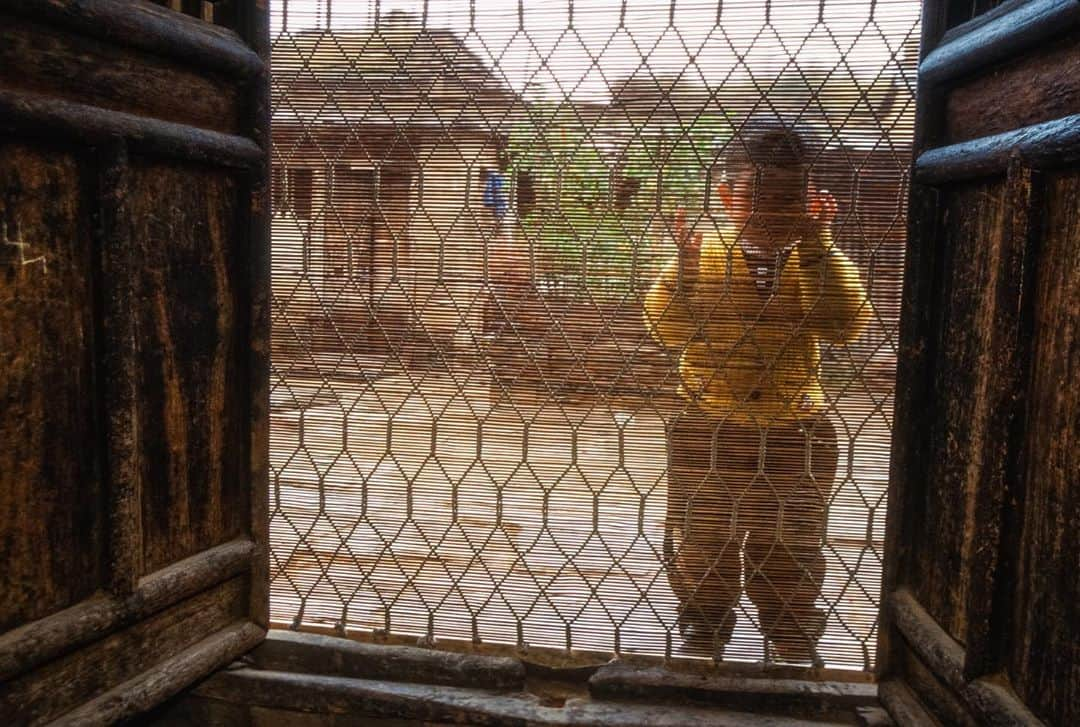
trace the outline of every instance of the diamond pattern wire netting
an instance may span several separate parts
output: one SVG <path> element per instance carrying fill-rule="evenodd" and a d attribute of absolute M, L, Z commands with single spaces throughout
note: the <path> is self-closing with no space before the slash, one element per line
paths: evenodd
<path fill-rule="evenodd" d="M 876 641 L 919 12 L 918 3 L 889 1 L 585 2 L 275 0 L 273 4 L 273 351 L 271 441 L 271 617 L 284 626 L 435 644 L 454 639 L 516 648 L 795 662 L 870 670 Z M 805 157 L 812 185 L 832 192 L 838 211 L 816 254 L 801 242 L 777 244 L 779 277 L 749 243 L 723 247 L 736 213 L 718 185 L 735 180 L 732 155 L 752 133 L 745 119 L 765 112 L 811 128 Z M 680 307 L 682 288 L 657 282 L 697 232 L 716 255 L 709 283 L 702 251 L 697 292 L 711 290 L 712 303 Z M 851 269 L 858 309 L 819 332 L 836 295 L 822 280 Z M 687 400 L 689 362 L 697 362 L 705 390 L 723 391 L 728 410 L 703 414 Z M 680 310 L 688 311 L 686 340 L 664 342 L 657 331 Z"/>

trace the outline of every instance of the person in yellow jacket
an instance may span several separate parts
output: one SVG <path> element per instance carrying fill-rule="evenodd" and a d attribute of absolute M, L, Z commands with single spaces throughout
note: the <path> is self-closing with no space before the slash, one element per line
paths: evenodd
<path fill-rule="evenodd" d="M 858 336 L 871 313 L 857 267 L 832 243 L 830 224 L 837 208 L 834 198 L 809 184 L 810 137 L 782 119 L 750 118 L 723 158 L 724 180 L 716 189 L 726 215 L 706 233 L 687 231 L 683 217 L 675 224 L 678 253 L 663 269 L 645 297 L 644 318 L 652 337 L 679 357 L 680 392 L 689 405 L 668 427 L 668 514 L 664 548 L 669 582 L 680 603 L 679 627 L 686 639 L 709 637 L 720 647 L 730 639 L 743 583 L 758 612 L 758 624 L 779 661 L 820 663 L 816 648 L 825 627 L 826 613 L 815 605 L 825 576 L 824 537 L 838 454 L 836 431 L 825 414 L 826 402 L 819 379 L 820 345 L 847 343 Z"/>

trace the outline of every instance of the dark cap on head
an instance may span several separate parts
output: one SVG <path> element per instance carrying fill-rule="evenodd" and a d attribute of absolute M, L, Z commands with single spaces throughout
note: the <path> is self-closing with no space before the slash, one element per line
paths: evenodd
<path fill-rule="evenodd" d="M 749 117 L 729 142 L 722 162 L 724 174 L 729 178 L 748 170 L 758 170 L 767 167 L 807 171 L 816 152 L 814 133 L 804 125 L 791 119 L 786 119 L 774 113 L 758 113 Z"/>

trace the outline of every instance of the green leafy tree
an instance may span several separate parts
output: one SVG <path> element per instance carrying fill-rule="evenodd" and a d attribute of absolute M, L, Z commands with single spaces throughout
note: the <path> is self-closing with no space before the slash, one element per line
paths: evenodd
<path fill-rule="evenodd" d="M 673 252 L 669 224 L 680 207 L 696 213 L 705 209 L 711 170 L 717 151 L 730 136 L 730 126 L 724 116 L 702 115 L 683 125 L 674 121 L 637 122 L 624 118 L 594 123 L 583 120 L 570 104 L 531 107 L 530 120 L 513 128 L 509 143 L 511 172 L 529 174 L 536 192 L 536 204 L 531 211 L 519 210 L 520 229 L 537 253 L 541 271 L 540 284 L 546 288 L 608 300 L 633 295 L 647 286 L 661 261 Z"/>

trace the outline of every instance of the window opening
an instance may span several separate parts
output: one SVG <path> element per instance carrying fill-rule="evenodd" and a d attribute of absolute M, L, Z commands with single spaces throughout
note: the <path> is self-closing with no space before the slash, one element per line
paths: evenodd
<path fill-rule="evenodd" d="M 271 610 L 277 624 L 364 636 L 466 641 L 534 648 L 871 669 L 877 630 L 919 12 L 912 1 L 566 2 L 359 2 L 273 1 L 273 296 Z"/>
<path fill-rule="evenodd" d="M 272 204 L 273 214 L 280 216 L 294 215 L 300 220 L 311 220 L 312 208 L 314 184 L 314 170 L 310 168 L 279 166 L 272 170 Z"/>

